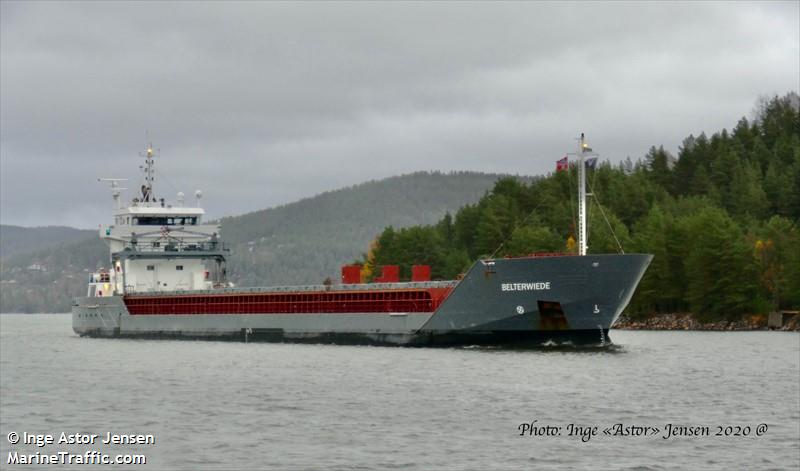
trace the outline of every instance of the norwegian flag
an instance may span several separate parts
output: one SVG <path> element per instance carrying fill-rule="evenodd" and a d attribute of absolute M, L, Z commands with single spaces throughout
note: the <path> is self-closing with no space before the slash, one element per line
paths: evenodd
<path fill-rule="evenodd" d="M 556 171 L 558 172 L 564 170 L 568 170 L 569 167 L 568 158 L 566 155 L 565 157 L 561 159 L 556 162 Z"/>

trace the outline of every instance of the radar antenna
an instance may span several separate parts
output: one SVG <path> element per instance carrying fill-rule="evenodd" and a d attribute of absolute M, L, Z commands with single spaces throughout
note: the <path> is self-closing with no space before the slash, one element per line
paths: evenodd
<path fill-rule="evenodd" d="M 117 210 L 121 209 L 121 205 L 120 196 L 122 190 L 127 190 L 127 188 L 123 188 L 119 187 L 119 182 L 127 181 L 127 179 L 111 178 L 98 178 L 98 181 L 103 182 L 109 182 L 112 192 L 112 196 L 116 204 Z"/>

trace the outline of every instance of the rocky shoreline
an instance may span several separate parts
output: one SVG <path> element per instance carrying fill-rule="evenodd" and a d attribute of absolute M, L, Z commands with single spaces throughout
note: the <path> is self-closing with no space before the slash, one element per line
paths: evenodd
<path fill-rule="evenodd" d="M 723 321 L 711 323 L 701 323 L 690 314 L 664 314 L 641 320 L 633 320 L 622 315 L 612 328 L 623 330 L 685 330 L 708 331 L 744 331 L 767 330 L 792 331 L 800 331 L 800 319 L 796 318 L 789 321 L 780 329 L 768 329 L 766 318 L 757 316 L 737 321 Z"/>

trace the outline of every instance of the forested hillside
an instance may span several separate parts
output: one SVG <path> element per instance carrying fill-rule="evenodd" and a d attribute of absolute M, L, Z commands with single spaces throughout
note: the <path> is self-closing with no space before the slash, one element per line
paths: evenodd
<path fill-rule="evenodd" d="M 68 242 L 72 242 L 84 239 L 97 232 L 93 230 L 82 230 L 69 227 L 57 226 L 33 227 L 24 227 L 8 225 L 0 225 L 0 259 L 6 259 L 13 256 L 25 253 L 31 253 Z"/>
<path fill-rule="evenodd" d="M 589 253 L 644 252 L 656 255 L 628 311 L 634 316 L 668 312 L 692 311 L 701 320 L 737 319 L 746 314 L 763 313 L 779 307 L 800 307 L 800 235 L 797 230 L 800 210 L 800 100 L 795 92 L 760 102 L 756 119 L 751 122 L 743 117 L 732 130 L 686 137 L 676 157 L 670 155 L 661 147 L 653 147 L 643 159 L 613 166 L 607 162 L 588 172 L 588 181 L 595 196 L 590 205 Z M 489 195 L 432 225 L 385 229 L 363 261 L 370 268 L 385 264 L 400 264 L 405 277 L 413 263 L 432 264 L 436 278 L 453 278 L 478 257 L 526 255 L 535 252 L 574 252 L 577 172 L 573 168 L 527 184 L 512 178 L 500 180 Z"/>
<path fill-rule="evenodd" d="M 25 253 L 10 257 L 0 262 L 0 312 L 69 312 L 72 298 L 85 293 L 90 273 L 98 267 L 108 265 L 108 249 L 96 234 L 76 242 L 59 244 L 31 254 Z"/>
<path fill-rule="evenodd" d="M 447 212 L 476 201 L 489 190 L 500 175 L 463 172 L 447 174 L 420 172 L 362 184 L 322 194 L 287 205 L 221 220 L 223 238 L 232 248 L 229 266 L 230 279 L 240 286 L 274 284 L 321 283 L 327 276 L 337 280 L 340 265 L 351 262 L 360 255 L 369 242 L 387 226 L 402 227 L 415 224 L 432 224 Z M 0 312 L 69 312 L 71 298 L 84 293 L 90 272 L 108 263 L 108 248 L 93 234 L 80 242 L 63 243 L 32 253 L 22 253 L 3 260 L 0 272 Z"/>

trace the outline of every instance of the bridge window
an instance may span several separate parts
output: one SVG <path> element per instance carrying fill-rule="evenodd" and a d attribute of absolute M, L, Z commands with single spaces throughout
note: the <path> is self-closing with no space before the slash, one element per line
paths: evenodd
<path fill-rule="evenodd" d="M 155 268 L 154 265 L 147 265 L 146 269 L 148 270 L 146 271 L 154 271 Z"/>
<path fill-rule="evenodd" d="M 181 271 L 183 270 L 183 265 L 176 265 L 176 270 Z"/>
<path fill-rule="evenodd" d="M 197 221 L 197 217 L 170 217 L 148 216 L 141 216 L 133 218 L 133 225 L 165 226 L 184 225 L 196 225 Z"/>
<path fill-rule="evenodd" d="M 167 218 L 163 217 L 157 217 L 141 216 L 134 219 L 134 225 L 146 225 L 161 226 L 168 225 Z"/>

